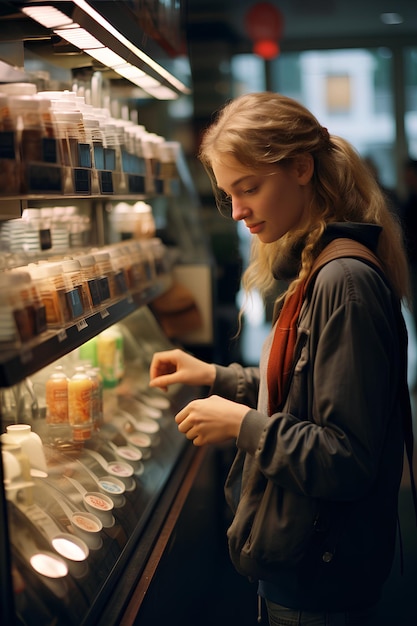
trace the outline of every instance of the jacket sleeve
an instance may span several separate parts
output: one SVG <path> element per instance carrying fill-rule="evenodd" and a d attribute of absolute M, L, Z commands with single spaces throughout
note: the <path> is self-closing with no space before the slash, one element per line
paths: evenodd
<path fill-rule="evenodd" d="M 232 363 L 228 367 L 216 365 L 216 376 L 215 381 L 209 392 L 210 395 L 218 395 L 227 399 L 247 405 L 255 409 L 257 405 L 259 386 L 259 369 L 254 367 L 244 367 L 236 363 Z"/>
<path fill-rule="evenodd" d="M 397 329 L 390 291 L 378 274 L 360 261 L 333 261 L 320 272 L 314 288 L 310 305 L 312 309 L 306 346 L 297 365 L 284 411 L 268 417 L 255 411 L 248 412 L 243 421 L 237 443 L 239 447 L 255 457 L 264 476 L 283 487 L 309 496 L 330 499 L 354 499 L 367 492 L 375 479 L 382 456 L 389 445 L 396 458 L 402 444 L 399 423 L 400 418 L 397 401 L 399 350 Z"/>

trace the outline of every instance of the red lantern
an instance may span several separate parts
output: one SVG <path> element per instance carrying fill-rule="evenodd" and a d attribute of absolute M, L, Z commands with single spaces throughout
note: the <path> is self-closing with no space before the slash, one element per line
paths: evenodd
<path fill-rule="evenodd" d="M 250 38 L 253 42 L 253 49 L 254 53 L 268 60 L 275 58 L 279 53 L 279 41 L 282 35 L 284 24 L 283 16 L 279 10 L 270 2 L 258 2 L 249 9 L 245 18 L 245 24 L 246 30 Z"/>

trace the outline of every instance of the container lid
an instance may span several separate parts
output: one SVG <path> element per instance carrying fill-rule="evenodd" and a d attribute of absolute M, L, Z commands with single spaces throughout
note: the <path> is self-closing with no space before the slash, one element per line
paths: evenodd
<path fill-rule="evenodd" d="M 34 98 L 30 95 L 9 95 L 9 105 L 13 113 L 13 108 L 24 109 L 31 109 L 40 110 L 40 99 Z"/>
<path fill-rule="evenodd" d="M 110 258 L 110 254 L 107 252 L 104 251 L 100 252 L 94 253 L 94 257 L 96 261 L 97 262 L 108 261 Z"/>
<path fill-rule="evenodd" d="M 77 256 L 77 259 L 81 267 L 93 266 L 96 262 L 95 257 L 92 255 L 80 255 L 82 256 Z"/>
<path fill-rule="evenodd" d="M 31 274 L 27 271 L 21 271 L 11 270 L 10 274 L 11 280 L 15 286 L 17 286 L 21 285 L 28 284 L 31 282 Z"/>
<path fill-rule="evenodd" d="M 7 93 L 9 95 L 32 95 L 36 94 L 36 85 L 33 83 L 25 83 L 20 82 L 16 83 L 12 83 L 2 84 L 1 89 L 3 93 Z"/>
<path fill-rule="evenodd" d="M 53 90 L 49 91 L 42 91 L 37 94 L 39 97 L 54 100 L 76 101 L 75 100 L 77 96 L 75 92 L 67 90 L 61 91 L 56 91 Z"/>
<path fill-rule="evenodd" d="M 79 261 L 75 259 L 69 259 L 61 262 L 61 264 L 63 272 L 67 272 L 80 271 L 81 266 Z"/>
<path fill-rule="evenodd" d="M 45 277 L 52 277 L 57 276 L 62 274 L 62 267 L 60 263 L 54 263 L 52 264 L 46 264 L 41 266 L 42 271 L 41 274 Z"/>

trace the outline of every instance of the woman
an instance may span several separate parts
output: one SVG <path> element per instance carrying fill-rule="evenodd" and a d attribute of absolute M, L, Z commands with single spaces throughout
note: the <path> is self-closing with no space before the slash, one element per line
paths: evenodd
<path fill-rule="evenodd" d="M 210 397 L 189 402 L 175 417 L 179 430 L 197 446 L 236 440 L 237 454 L 226 483 L 226 497 L 235 515 L 228 531 L 230 557 L 239 572 L 259 582 L 258 591 L 266 602 L 270 624 L 372 624 L 372 614 L 392 565 L 397 525 L 397 500 L 403 465 L 402 409 L 398 398 L 406 383 L 406 336 L 399 303 L 407 294 L 407 264 L 399 229 L 366 165 L 346 141 L 327 132 L 309 111 L 292 99 L 271 92 L 245 95 L 227 104 L 203 137 L 199 156 L 211 179 L 219 208 L 230 207 L 233 220 L 243 220 L 253 237 L 251 260 L 242 280 L 247 293 L 255 287 L 266 294 L 277 279 L 288 279 L 288 289 L 278 303 L 279 316 L 263 348 L 259 369 L 207 364 L 180 350 L 156 353 L 150 367 L 151 386 L 166 389 L 170 384 L 210 385 Z M 361 242 L 371 258 L 354 258 L 346 252 L 318 267 L 317 257 L 333 240 Z"/>

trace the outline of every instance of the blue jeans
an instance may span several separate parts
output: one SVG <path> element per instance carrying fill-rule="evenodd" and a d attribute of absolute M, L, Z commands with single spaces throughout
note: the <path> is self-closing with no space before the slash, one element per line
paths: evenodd
<path fill-rule="evenodd" d="M 363 611 L 352 611 L 344 613 L 328 613 L 316 612 L 293 610 L 266 600 L 269 622 L 270 626 L 376 626 L 375 610 L 371 608 Z"/>

